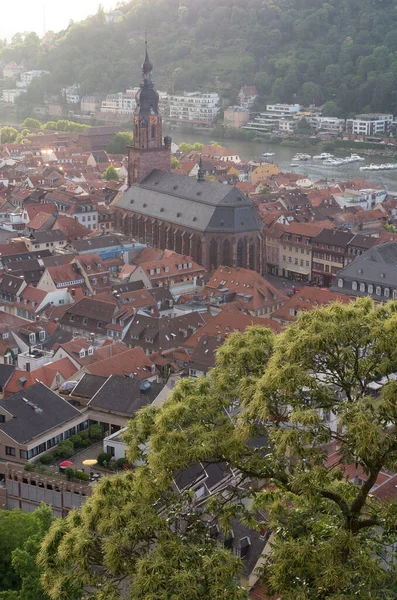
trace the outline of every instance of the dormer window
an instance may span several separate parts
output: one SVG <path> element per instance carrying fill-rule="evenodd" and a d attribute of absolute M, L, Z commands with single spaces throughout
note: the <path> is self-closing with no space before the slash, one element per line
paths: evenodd
<path fill-rule="evenodd" d="M 40 331 L 39 334 L 39 339 L 40 341 L 44 341 L 46 336 L 46 332 L 44 331 Z"/>
<path fill-rule="evenodd" d="M 2 336 L 3 339 L 8 339 L 9 335 L 9 333 L 4 333 Z"/>
<path fill-rule="evenodd" d="M 79 357 L 82 358 L 84 358 L 86 355 L 85 349 L 81 349 L 79 353 Z"/>
<path fill-rule="evenodd" d="M 169 271 L 169 267 L 165 267 L 164 269 L 167 274 Z"/>
<path fill-rule="evenodd" d="M 97 284 L 97 279 L 95 278 L 92 279 L 92 284 L 95 285 Z"/>
<path fill-rule="evenodd" d="M 88 349 L 88 355 L 91 356 L 94 354 L 94 349 L 91 345 Z"/>
<path fill-rule="evenodd" d="M 34 344 L 36 341 L 36 337 L 35 333 L 31 333 L 30 335 L 29 333 L 29 340 L 30 344 Z"/>
<path fill-rule="evenodd" d="M 87 265 L 87 269 L 88 271 L 91 270 L 91 266 L 89 265 Z"/>

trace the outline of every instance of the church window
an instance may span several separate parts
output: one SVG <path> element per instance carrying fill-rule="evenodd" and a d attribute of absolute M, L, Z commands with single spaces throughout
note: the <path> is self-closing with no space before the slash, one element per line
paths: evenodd
<path fill-rule="evenodd" d="M 151 135 L 152 139 L 154 139 L 156 134 L 156 126 L 154 125 L 152 125 L 151 130 Z"/>

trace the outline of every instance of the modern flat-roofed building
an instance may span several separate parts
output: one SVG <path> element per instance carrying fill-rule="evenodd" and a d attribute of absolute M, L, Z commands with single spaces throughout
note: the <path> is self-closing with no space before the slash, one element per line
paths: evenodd
<path fill-rule="evenodd" d="M 352 119 L 347 119 L 346 124 L 346 129 L 347 133 L 366 136 L 375 135 L 387 132 L 393 122 L 393 114 L 370 113 L 368 114 L 361 114 Z"/>
<path fill-rule="evenodd" d="M 173 95 L 169 96 L 169 107 L 170 111 L 169 116 L 170 121 L 182 123 L 188 123 L 206 126 L 211 126 L 219 111 L 219 95 L 216 93 L 184 92 L 183 95 Z"/>
<path fill-rule="evenodd" d="M 267 105 L 266 112 L 261 113 L 252 119 L 254 120 L 248 122 L 244 129 L 251 130 L 261 133 L 268 133 L 274 131 L 279 131 L 281 122 L 282 122 L 281 128 L 285 131 L 289 130 L 291 126 L 287 126 L 287 122 L 293 122 L 301 108 L 299 104 L 290 105 L 288 104 L 278 104 Z"/>

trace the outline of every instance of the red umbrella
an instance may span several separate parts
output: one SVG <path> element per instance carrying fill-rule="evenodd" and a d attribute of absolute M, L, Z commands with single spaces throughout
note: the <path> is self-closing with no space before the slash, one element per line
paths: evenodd
<path fill-rule="evenodd" d="M 62 462 L 59 466 L 62 467 L 69 467 L 73 465 L 74 464 L 70 461 L 66 460 Z"/>

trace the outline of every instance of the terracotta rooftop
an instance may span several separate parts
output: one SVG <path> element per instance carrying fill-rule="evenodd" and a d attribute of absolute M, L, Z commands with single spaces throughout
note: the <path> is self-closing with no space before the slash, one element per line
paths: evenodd
<path fill-rule="evenodd" d="M 344 303 L 348 303 L 351 301 L 351 297 L 345 294 L 333 292 L 327 289 L 308 286 L 306 286 L 297 291 L 293 296 L 288 299 L 282 307 L 273 313 L 272 312 L 271 319 L 283 322 L 294 322 L 299 312 L 310 310 L 319 306 L 323 306 L 336 301 Z"/>

